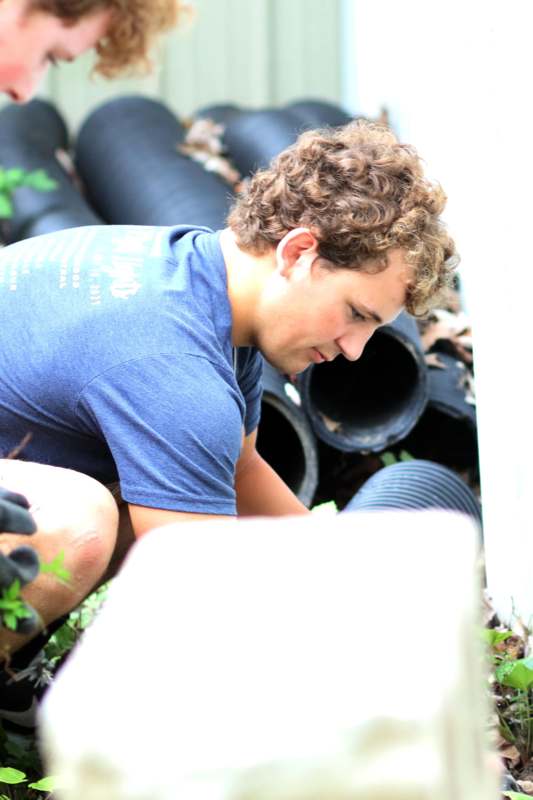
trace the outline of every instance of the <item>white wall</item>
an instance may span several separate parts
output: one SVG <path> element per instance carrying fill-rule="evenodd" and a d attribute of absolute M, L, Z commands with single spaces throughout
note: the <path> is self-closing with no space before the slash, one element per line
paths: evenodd
<path fill-rule="evenodd" d="M 446 218 L 462 255 L 461 273 L 466 305 L 473 321 L 482 487 L 488 583 L 498 609 L 507 617 L 512 606 L 527 619 L 533 616 L 533 526 L 529 500 L 533 493 L 533 437 L 531 432 L 530 349 L 533 256 L 529 238 L 533 208 L 532 108 L 531 103 L 533 74 L 531 5 L 525 0 L 477 0 L 440 2 L 417 0 L 369 2 L 365 0 L 344 0 L 343 15 L 352 32 L 344 41 L 344 103 L 353 110 L 374 116 L 383 104 L 389 109 L 391 120 L 402 138 L 415 144 L 427 162 L 428 172 L 440 180 L 450 198 Z"/>

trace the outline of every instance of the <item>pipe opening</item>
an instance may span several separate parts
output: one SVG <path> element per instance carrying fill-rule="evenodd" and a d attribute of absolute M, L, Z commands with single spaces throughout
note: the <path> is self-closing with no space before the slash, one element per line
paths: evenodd
<path fill-rule="evenodd" d="M 360 359 L 356 362 L 350 362 L 340 356 L 333 362 L 312 368 L 310 377 L 309 396 L 312 415 L 320 415 L 322 425 L 335 437 L 346 442 L 353 440 L 364 449 L 365 444 L 372 448 L 379 443 L 373 441 L 377 436 L 381 446 L 393 438 L 407 434 L 421 412 L 425 401 L 425 386 L 420 377 L 420 367 L 408 345 L 389 333 L 378 331 L 368 343 Z"/>
<path fill-rule="evenodd" d="M 261 421 L 258 432 L 257 449 L 260 454 L 293 491 L 299 497 L 306 478 L 306 457 L 303 444 L 282 403 L 274 397 L 265 395 L 262 402 Z"/>
<path fill-rule="evenodd" d="M 459 470 L 472 469 L 477 472 L 478 466 L 478 451 L 476 429 L 469 418 L 453 416 L 430 406 L 424 412 L 416 426 L 402 444 L 410 454 L 418 458 L 434 461 Z"/>

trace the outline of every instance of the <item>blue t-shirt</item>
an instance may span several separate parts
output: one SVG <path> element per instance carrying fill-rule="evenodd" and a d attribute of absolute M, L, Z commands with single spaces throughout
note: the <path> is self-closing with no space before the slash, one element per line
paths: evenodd
<path fill-rule="evenodd" d="M 32 437 L 20 456 L 27 460 L 75 469 L 106 483 L 119 480 L 123 497 L 127 502 L 157 508 L 204 513 L 235 514 L 234 470 L 244 437 L 258 426 L 261 397 L 261 357 L 255 348 L 239 348 L 234 372 L 231 339 L 231 308 L 228 300 L 226 270 L 217 233 L 189 226 L 167 227 L 107 226 L 78 228 L 29 239 L 0 250 L 0 312 L 2 336 L 0 351 L 0 447 L 3 458 L 29 433 Z"/>

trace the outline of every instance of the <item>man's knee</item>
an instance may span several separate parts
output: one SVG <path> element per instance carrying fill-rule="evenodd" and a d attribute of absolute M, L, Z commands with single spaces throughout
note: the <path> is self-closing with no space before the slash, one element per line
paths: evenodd
<path fill-rule="evenodd" d="M 0 483 L 26 496 L 30 504 L 30 510 L 37 525 L 37 532 L 30 536 L 0 534 L 0 549 L 6 553 L 22 542 L 35 548 L 42 563 L 48 563 L 60 557 L 64 568 L 69 574 L 68 585 L 62 586 L 53 575 L 41 575 L 37 581 L 28 588 L 27 593 L 54 594 L 57 604 L 73 607 L 84 598 L 99 581 L 107 568 L 115 546 L 118 526 L 118 508 L 110 492 L 101 484 L 88 476 L 69 470 L 44 465 L 12 461 L 0 461 Z"/>
<path fill-rule="evenodd" d="M 82 480 L 76 483 L 75 491 L 78 499 L 75 504 L 69 503 L 58 522 L 57 533 L 64 543 L 65 547 L 63 561 L 70 574 L 69 583 L 71 589 L 77 596 L 76 602 L 81 601 L 92 588 L 100 581 L 111 559 L 116 543 L 119 516 L 116 502 L 105 486 L 82 475 Z M 47 550 L 51 551 L 51 546 L 48 542 Z"/>

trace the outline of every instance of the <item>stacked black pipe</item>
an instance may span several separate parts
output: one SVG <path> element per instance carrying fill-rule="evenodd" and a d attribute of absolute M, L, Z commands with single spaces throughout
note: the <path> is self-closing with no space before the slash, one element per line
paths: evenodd
<path fill-rule="evenodd" d="M 453 471 L 444 465 L 425 460 L 410 460 L 391 465 L 380 470 L 369 478 L 346 507 L 346 511 L 412 510 L 419 509 L 439 509 L 463 513 L 473 518 L 481 526 L 481 510 L 478 500 L 468 485 Z"/>
<path fill-rule="evenodd" d="M 43 168 L 58 186 L 53 191 L 39 192 L 29 188 L 17 189 L 14 196 L 14 215 L 4 227 L 4 237 L 7 243 L 62 229 L 101 223 L 101 219 L 89 207 L 75 185 L 71 176 L 63 167 L 58 159 L 58 152 L 68 150 L 68 132 L 62 117 L 51 104 L 41 100 L 35 100 L 25 105 L 9 105 L 0 110 L 0 164 L 5 168 L 18 167 L 30 172 Z"/>
<path fill-rule="evenodd" d="M 107 222 L 117 224 L 166 225 L 187 224 L 202 225 L 217 229 L 223 227 L 233 196 L 232 189 L 222 178 L 205 170 L 201 165 L 177 150 L 184 140 L 185 129 L 172 112 L 162 103 L 145 97 L 132 96 L 116 99 L 102 105 L 91 114 L 80 129 L 77 142 L 77 168 L 83 180 L 92 203 Z"/>
<path fill-rule="evenodd" d="M 405 449 L 418 458 L 434 460 L 460 471 L 469 473 L 475 478 L 478 473 L 477 433 L 475 404 L 469 388 L 470 374 L 465 364 L 455 356 L 445 353 L 439 353 L 436 365 L 428 367 L 428 404 L 418 422 L 402 444 Z"/>
<path fill-rule="evenodd" d="M 196 116 L 204 118 L 208 117 L 224 125 L 223 141 L 232 161 L 243 177 L 249 175 L 258 169 L 267 167 L 273 158 L 296 141 L 297 137 L 303 130 L 326 126 L 334 126 L 346 124 L 353 118 L 339 107 L 328 102 L 316 100 L 302 100 L 280 108 L 261 109 L 257 110 L 243 109 L 228 105 L 217 105 L 201 109 Z"/>
<path fill-rule="evenodd" d="M 307 417 L 301 408 L 298 391 L 288 380 L 270 365 L 265 362 L 263 370 L 263 385 L 264 389 L 261 414 L 261 423 L 258 434 L 257 447 L 261 455 L 275 470 L 305 505 L 309 506 L 312 502 L 318 484 L 318 459 L 315 439 Z"/>
<path fill-rule="evenodd" d="M 224 142 L 232 161 L 242 176 L 250 175 L 258 169 L 267 167 L 273 158 L 296 141 L 299 132 L 302 126 L 300 120 L 287 109 L 249 110 L 229 117 L 225 125 Z"/>
<path fill-rule="evenodd" d="M 380 452 L 405 438 L 415 425 L 426 407 L 428 396 L 427 372 L 416 323 L 409 315 L 402 313 L 392 324 L 380 328 L 368 342 L 360 358 L 353 363 L 339 356 L 333 362 L 310 366 L 300 377 L 299 384 L 304 407 L 309 415 L 314 431 L 319 438 L 336 449 L 348 452 Z"/>
<path fill-rule="evenodd" d="M 299 120 L 301 129 L 313 129 L 325 126 L 331 126 L 333 127 L 345 125 L 354 118 L 338 105 L 321 100 L 308 99 L 290 103 L 287 107 L 291 114 Z"/>

